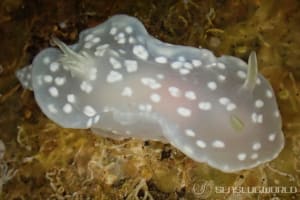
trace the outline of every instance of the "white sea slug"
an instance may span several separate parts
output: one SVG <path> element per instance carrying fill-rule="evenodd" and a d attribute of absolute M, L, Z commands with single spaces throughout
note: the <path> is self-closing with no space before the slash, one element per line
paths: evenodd
<path fill-rule="evenodd" d="M 149 35 L 140 21 L 135 18 L 124 15 L 116 15 L 100 25 L 81 32 L 78 43 L 68 46 L 56 38 L 52 40 L 60 48 L 48 48 L 39 53 L 34 59 L 32 64 L 17 71 L 17 76 L 23 86 L 33 90 L 37 103 L 47 116 L 62 127 L 83 129 L 90 128 L 95 132 L 102 134 L 107 130 L 111 131 L 111 135 L 104 135 L 111 137 L 133 137 L 147 140 L 151 139 L 169 142 L 195 161 L 207 163 L 211 166 L 226 172 L 231 172 L 251 168 L 275 158 L 283 148 L 284 142 L 281 119 L 272 88 L 266 79 L 257 72 L 257 64 L 255 52 L 250 54 L 248 65 L 240 59 L 229 56 L 215 57 L 210 50 L 163 43 Z"/>

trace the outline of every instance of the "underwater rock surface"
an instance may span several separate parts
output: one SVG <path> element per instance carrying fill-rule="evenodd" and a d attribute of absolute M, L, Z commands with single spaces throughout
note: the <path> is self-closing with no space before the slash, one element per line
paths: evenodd
<path fill-rule="evenodd" d="M 300 101 L 299 90 L 300 82 L 299 57 L 300 53 L 299 36 L 300 30 L 299 23 L 300 17 L 299 2 L 295 0 L 249 1 L 182 0 L 170 1 L 96 1 L 92 0 L 78 1 L 26 1 L 4 0 L 0 5 L 0 40 L 3 50 L 0 55 L 0 138 L 5 145 L 4 157 L 0 162 L 0 178 L 3 185 L 0 199 L 140 199 L 145 198 L 158 200 L 191 199 L 299 199 L 300 142 Z M 78 41 L 79 31 L 95 26 L 117 13 L 125 13 L 138 18 L 153 36 L 169 43 L 185 45 L 210 49 L 217 56 L 226 54 L 241 58 L 246 61 L 251 51 L 256 50 L 259 70 L 271 84 L 281 113 L 285 138 L 285 147 L 276 159 L 252 169 L 231 173 L 224 173 L 203 163 L 195 162 L 172 146 L 158 142 L 129 139 L 118 141 L 93 135 L 90 130 L 63 128 L 47 118 L 37 104 L 32 92 L 22 89 L 15 75 L 16 70 L 31 62 L 35 55 L 48 46 L 53 35 L 68 44 Z M 288 192 L 262 193 L 234 193 L 231 188 L 251 189 L 260 188 L 268 190 L 279 186 Z"/>

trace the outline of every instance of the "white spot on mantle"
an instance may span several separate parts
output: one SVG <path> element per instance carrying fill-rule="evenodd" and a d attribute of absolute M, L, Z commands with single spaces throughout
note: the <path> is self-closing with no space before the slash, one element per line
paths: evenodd
<path fill-rule="evenodd" d="M 129 87 L 125 87 L 121 93 L 122 96 L 127 96 L 128 97 L 132 96 L 133 92 L 131 88 Z"/>
<path fill-rule="evenodd" d="M 93 88 L 91 84 L 85 81 L 82 81 L 81 85 L 80 86 L 81 90 L 87 93 L 90 93 L 91 92 Z"/>
<path fill-rule="evenodd" d="M 177 87 L 172 86 L 168 88 L 168 90 L 171 96 L 176 97 L 180 97 L 181 96 L 181 92 L 180 91 Z"/>
<path fill-rule="evenodd" d="M 112 35 L 115 35 L 117 32 L 117 28 L 116 27 L 112 27 L 110 31 L 111 36 Z"/>
<path fill-rule="evenodd" d="M 190 112 L 192 111 L 188 109 L 183 107 L 178 107 L 177 109 L 177 113 L 183 117 L 190 117 L 192 112 Z"/>
<path fill-rule="evenodd" d="M 150 99 L 155 103 L 161 102 L 160 101 L 161 97 L 159 97 L 161 96 L 155 93 L 153 94 L 151 94 Z"/>
<path fill-rule="evenodd" d="M 47 56 L 43 58 L 43 63 L 45 64 L 49 64 L 50 62 L 50 58 Z"/>
<path fill-rule="evenodd" d="M 190 137 L 195 137 L 195 135 L 196 135 L 194 131 L 190 129 L 186 129 L 185 132 L 186 135 Z"/>
<path fill-rule="evenodd" d="M 197 146 L 201 148 L 206 148 L 206 146 L 207 146 L 205 142 L 201 140 L 197 140 L 196 143 Z"/>
<path fill-rule="evenodd" d="M 218 85 L 214 82 L 212 81 L 207 83 L 207 87 L 212 90 L 216 90 L 217 86 Z"/>
<path fill-rule="evenodd" d="M 110 57 L 109 60 L 110 64 L 112 65 L 114 69 L 120 69 L 122 66 L 120 62 L 113 57 Z"/>
<path fill-rule="evenodd" d="M 219 99 L 219 103 L 223 105 L 227 105 L 230 101 L 230 99 L 226 97 L 222 97 Z"/>
<path fill-rule="evenodd" d="M 237 157 L 239 159 L 237 160 L 244 161 L 246 159 L 247 155 L 244 153 L 239 153 Z"/>
<path fill-rule="evenodd" d="M 255 113 L 255 112 L 251 114 L 251 118 L 253 123 L 263 123 L 263 115 L 261 114 Z"/>
<path fill-rule="evenodd" d="M 272 91 L 268 89 L 267 91 L 266 89 L 266 95 L 268 98 L 272 98 L 273 96 L 273 95 Z"/>
<path fill-rule="evenodd" d="M 225 76 L 221 74 L 218 75 L 218 80 L 221 81 L 221 82 L 226 80 L 226 76 Z"/>
<path fill-rule="evenodd" d="M 260 108 L 264 106 L 264 102 L 262 100 L 258 99 L 255 101 L 255 107 Z"/>
<path fill-rule="evenodd" d="M 215 148 L 224 148 L 225 146 L 224 142 L 219 140 L 215 140 L 214 142 L 213 140 L 212 146 Z"/>
<path fill-rule="evenodd" d="M 68 94 L 67 97 L 67 101 L 71 103 L 75 103 L 75 95 L 73 94 Z"/>
<path fill-rule="evenodd" d="M 56 77 L 54 81 L 55 81 L 55 84 L 59 86 L 63 85 L 66 81 L 66 78 L 64 77 Z"/>
<path fill-rule="evenodd" d="M 256 142 L 252 145 L 252 149 L 255 151 L 259 150 L 261 148 L 261 144 L 262 143 Z"/>
<path fill-rule="evenodd" d="M 147 60 L 149 56 L 148 52 L 145 48 L 144 46 L 140 45 L 135 45 L 133 48 L 133 54 L 137 56 L 139 58 L 143 60 Z"/>
<path fill-rule="evenodd" d="M 145 77 L 141 78 L 141 80 L 142 84 L 147 86 L 154 90 L 157 89 L 161 88 L 161 84 L 154 79 L 152 78 Z"/>
<path fill-rule="evenodd" d="M 55 62 L 54 62 L 50 64 L 50 71 L 52 72 L 56 72 L 59 68 L 59 63 Z"/>
<path fill-rule="evenodd" d="M 245 79 L 246 77 L 246 73 L 244 71 L 238 70 L 237 72 L 237 76 L 242 79 Z"/>
<path fill-rule="evenodd" d="M 212 107 L 210 102 L 200 102 L 198 105 L 199 109 L 206 111 L 211 109 L 211 107 Z"/>
<path fill-rule="evenodd" d="M 276 136 L 276 134 L 275 133 L 271 133 L 270 135 L 269 133 L 268 140 L 272 142 L 275 140 Z"/>
<path fill-rule="evenodd" d="M 192 60 L 192 64 L 193 64 L 195 68 L 196 66 L 196 68 L 201 66 L 202 64 L 203 63 L 199 60 Z"/>
<path fill-rule="evenodd" d="M 63 111 L 67 114 L 68 114 L 72 112 L 72 106 L 68 103 L 63 106 Z"/>
<path fill-rule="evenodd" d="M 53 87 L 50 87 L 48 91 L 49 91 L 50 95 L 53 97 L 58 97 L 59 95 L 59 93 L 56 87 L 52 86 Z"/>
<path fill-rule="evenodd" d="M 233 103 L 229 103 L 228 105 L 227 103 L 226 110 L 228 111 L 232 111 L 236 109 L 236 105 Z"/>
<path fill-rule="evenodd" d="M 133 28 L 131 26 L 127 26 L 126 28 L 125 26 L 125 32 L 129 34 L 131 34 L 133 32 Z"/>
<path fill-rule="evenodd" d="M 129 72 L 129 73 L 137 71 L 138 67 L 138 64 L 136 60 L 126 60 L 125 59 L 124 64 L 126 68 L 127 72 Z"/>
<path fill-rule="evenodd" d="M 167 63 L 167 58 L 163 56 L 158 56 L 160 57 L 156 57 L 155 60 L 158 64 L 159 63 L 163 64 Z"/>
<path fill-rule="evenodd" d="M 107 76 L 106 80 L 108 83 L 112 83 L 117 82 L 122 80 L 123 78 L 122 74 L 118 73 L 120 72 L 114 71 L 112 70 Z"/>
<path fill-rule="evenodd" d="M 54 104 L 50 104 L 47 106 L 49 111 L 54 114 L 58 113 L 58 111 L 55 106 Z"/>
<path fill-rule="evenodd" d="M 196 94 L 192 91 L 186 91 L 185 93 L 185 97 L 190 100 L 195 100 L 196 98 Z"/>
<path fill-rule="evenodd" d="M 48 83 L 51 83 L 53 81 L 53 77 L 50 75 L 45 75 L 43 78 L 44 81 Z"/>
<path fill-rule="evenodd" d="M 83 111 L 85 115 L 89 117 L 94 117 L 92 116 L 96 115 L 96 112 L 93 107 L 92 107 L 88 105 L 86 106 L 85 106 Z"/>

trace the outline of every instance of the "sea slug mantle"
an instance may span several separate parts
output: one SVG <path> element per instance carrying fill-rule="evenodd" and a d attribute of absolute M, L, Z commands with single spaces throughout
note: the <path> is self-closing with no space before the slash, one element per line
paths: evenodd
<path fill-rule="evenodd" d="M 62 127 L 83 129 L 90 128 L 96 133 L 103 134 L 103 130 L 111 130 L 111 135 L 104 135 L 111 137 L 133 137 L 147 140 L 151 139 L 169 142 L 195 161 L 206 162 L 211 166 L 226 172 L 231 172 L 251 168 L 275 158 L 283 148 L 284 142 L 281 119 L 273 91 L 269 83 L 257 70 L 256 54 L 252 52 L 249 57 L 248 65 L 241 59 L 230 56 L 215 57 L 210 50 L 169 44 L 160 41 L 149 35 L 140 21 L 133 17 L 122 15 L 116 15 L 96 27 L 85 30 L 80 34 L 78 43 L 68 46 L 55 37 L 53 41 L 59 48 L 48 48 L 40 52 L 34 59 L 32 64 L 17 71 L 17 76 L 24 87 L 33 90 L 36 101 L 45 115 Z"/>

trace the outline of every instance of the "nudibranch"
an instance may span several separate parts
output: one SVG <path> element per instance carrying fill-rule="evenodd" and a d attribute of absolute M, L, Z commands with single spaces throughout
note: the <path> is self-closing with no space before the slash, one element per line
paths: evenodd
<path fill-rule="evenodd" d="M 68 46 L 58 39 L 53 37 L 53 42 L 59 48 L 48 48 L 40 52 L 34 59 L 31 65 L 17 71 L 16 74 L 23 87 L 33 90 L 36 101 L 45 115 L 61 126 L 67 128 L 85 129 L 89 128 L 96 133 L 115 138 L 122 138 L 131 137 L 146 140 L 159 140 L 165 142 L 169 142 L 193 160 L 200 162 L 205 162 L 209 165 L 225 172 L 232 172 L 251 168 L 271 160 L 278 156 L 284 145 L 284 140 L 281 118 L 272 88 L 266 79 L 258 72 L 256 54 L 252 52 L 247 63 L 238 58 L 230 56 L 217 57 L 210 51 L 206 49 L 174 45 L 162 42 L 149 35 L 141 22 L 135 18 L 125 15 L 115 15 L 102 24 L 84 31 L 80 33 L 78 43 Z"/>

